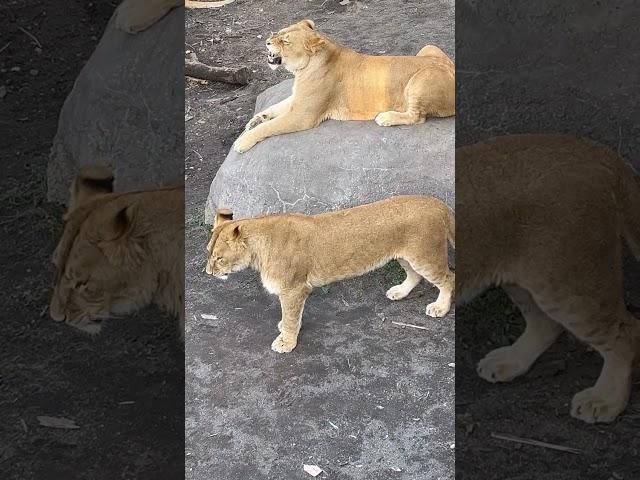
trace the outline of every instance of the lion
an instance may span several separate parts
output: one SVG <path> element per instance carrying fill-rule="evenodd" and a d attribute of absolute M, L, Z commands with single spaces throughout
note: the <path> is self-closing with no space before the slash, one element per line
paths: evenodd
<path fill-rule="evenodd" d="M 307 19 L 283 29 L 267 38 L 266 43 L 269 54 L 267 61 L 273 69 L 282 64 L 295 78 L 291 96 L 259 113 L 248 122 L 244 131 L 234 144 L 234 149 L 242 154 L 257 143 L 271 136 L 311 129 L 328 119 L 341 120 L 374 120 L 380 126 L 421 124 L 429 117 L 446 117 L 455 115 L 455 66 L 443 51 L 432 45 L 427 45 L 414 56 L 375 56 L 362 54 L 342 46 L 314 30 L 315 22 Z"/>
<path fill-rule="evenodd" d="M 640 259 L 640 190 L 628 168 L 617 154 L 588 140 L 562 135 L 523 134 L 499 137 L 456 149 L 456 207 L 458 219 L 458 298 L 463 303 L 492 285 L 501 285 L 522 313 L 526 322 L 524 333 L 512 345 L 492 350 L 478 364 L 477 371 L 480 377 L 490 382 L 506 382 L 526 373 L 539 356 L 566 330 L 598 351 L 605 361 L 596 384 L 574 395 L 571 404 L 570 415 L 588 423 L 613 421 L 626 407 L 630 394 L 633 365 L 640 357 L 640 323 L 625 309 L 622 268 L 622 236 L 636 255 Z"/>
<path fill-rule="evenodd" d="M 235 0 L 207 1 L 177 0 L 124 0 L 118 7 L 116 11 L 116 28 L 127 33 L 134 34 L 146 30 L 158 21 L 174 8 L 183 6 L 189 9 L 205 9 L 218 8 L 233 2 Z"/>
<path fill-rule="evenodd" d="M 235 220 L 231 211 L 224 209 L 217 210 L 211 238 L 207 246 L 208 254 L 205 272 L 225 280 L 229 274 L 250 268 L 260 272 L 262 283 L 268 292 L 278 296 L 281 304 L 282 318 L 278 326 L 280 333 L 271 346 L 272 350 L 281 353 L 291 352 L 296 346 L 305 302 L 313 288 L 364 274 L 396 258 L 406 273 L 406 280 L 385 292 L 390 300 L 404 299 L 424 278 L 440 290 L 437 299 L 426 307 L 426 315 L 440 318 L 449 312 L 454 294 L 455 275 L 448 267 L 447 240 L 454 247 L 455 220 L 453 212 L 441 201 L 433 197 L 417 196 L 396 196 L 384 200 L 347 209 L 309 216 L 297 213 L 282 214 Z"/>
<path fill-rule="evenodd" d="M 184 328 L 184 186 L 113 194 L 113 176 L 109 170 L 98 166 L 87 166 L 82 168 L 72 185 L 63 234 L 53 254 L 52 260 L 56 270 L 54 288 L 49 307 L 51 318 L 91 334 L 100 333 L 102 319 L 133 313 L 152 302 L 179 318 L 181 339 Z"/>

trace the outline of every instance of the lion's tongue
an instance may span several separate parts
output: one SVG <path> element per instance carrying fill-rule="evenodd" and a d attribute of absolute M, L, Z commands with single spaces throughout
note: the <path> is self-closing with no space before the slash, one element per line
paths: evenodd
<path fill-rule="evenodd" d="M 283 59 L 279 56 L 274 54 L 269 54 L 267 58 L 267 61 L 270 67 L 273 69 L 277 68 L 281 63 Z"/>

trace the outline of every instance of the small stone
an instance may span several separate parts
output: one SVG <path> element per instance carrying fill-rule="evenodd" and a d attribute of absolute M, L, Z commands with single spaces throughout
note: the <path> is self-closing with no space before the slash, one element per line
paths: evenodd
<path fill-rule="evenodd" d="M 18 72 L 22 69 L 18 66 L 15 66 L 10 69 L 13 72 Z"/>
<path fill-rule="evenodd" d="M 28 72 L 33 76 L 37 76 L 39 72 L 40 71 L 36 69 L 32 69 Z"/>
<path fill-rule="evenodd" d="M 0 99 L 5 97 L 7 93 L 7 90 L 5 86 L 3 85 L 1 86 L 0 87 Z"/>

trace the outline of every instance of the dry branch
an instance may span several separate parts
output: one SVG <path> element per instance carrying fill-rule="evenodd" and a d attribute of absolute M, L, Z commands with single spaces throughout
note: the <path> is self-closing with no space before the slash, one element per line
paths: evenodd
<path fill-rule="evenodd" d="M 185 75 L 191 77 L 204 80 L 208 80 L 233 84 L 239 84 L 244 85 L 249 84 L 250 72 L 247 67 L 234 68 L 222 67 L 215 67 L 207 65 L 199 61 L 195 53 L 191 52 L 185 60 Z"/>

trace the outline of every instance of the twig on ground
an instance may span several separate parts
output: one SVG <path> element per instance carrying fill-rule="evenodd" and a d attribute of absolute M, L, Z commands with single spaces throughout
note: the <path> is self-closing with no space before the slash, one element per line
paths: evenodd
<path fill-rule="evenodd" d="M 209 66 L 199 61 L 195 52 L 190 52 L 185 59 L 185 75 L 196 79 L 207 80 L 232 84 L 238 84 L 245 85 L 249 83 L 250 75 L 250 70 L 246 67 L 234 68 Z"/>
<path fill-rule="evenodd" d="M 579 454 L 583 452 L 579 449 L 545 442 L 532 439 L 524 438 L 511 435 L 491 432 L 491 437 L 494 438 L 518 443 L 531 445 L 570 453 Z"/>
<path fill-rule="evenodd" d="M 20 30 L 32 39 L 35 43 L 37 47 L 42 48 L 42 45 L 36 37 L 31 33 L 25 29 L 21 27 L 18 27 L 19 31 Z"/>
<path fill-rule="evenodd" d="M 418 329 L 427 330 L 429 329 L 427 327 L 410 324 L 405 323 L 401 322 L 392 321 L 391 323 L 397 325 L 405 327 L 409 327 Z"/>
<path fill-rule="evenodd" d="M 339 427 L 330 421 L 328 419 L 327 421 L 334 429 L 339 430 Z"/>
<path fill-rule="evenodd" d="M 6 49 L 7 48 L 8 48 L 11 43 L 11 41 L 7 42 L 1 49 L 0 47 L 0 53 Z"/>

